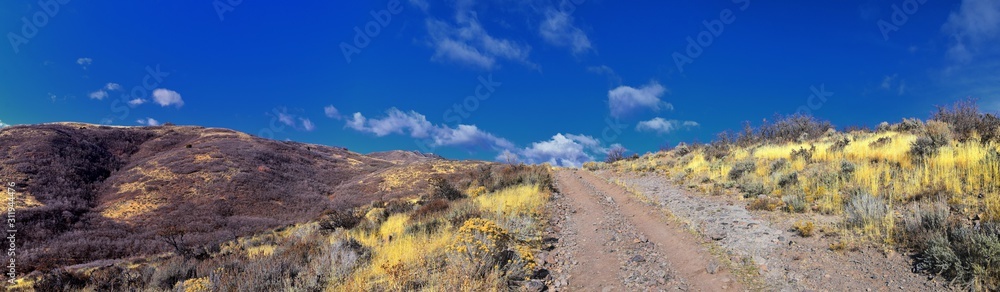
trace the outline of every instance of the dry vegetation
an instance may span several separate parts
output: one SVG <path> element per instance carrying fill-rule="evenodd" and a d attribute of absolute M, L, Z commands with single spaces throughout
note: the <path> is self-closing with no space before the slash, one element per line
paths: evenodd
<path fill-rule="evenodd" d="M 916 119 L 906 119 L 894 125 L 884 123 L 874 130 L 857 129 L 839 133 L 829 123 L 802 116 L 782 117 L 754 128 L 748 124 L 740 134 L 722 133 L 714 143 L 706 145 L 681 145 L 671 150 L 613 163 L 589 163 L 584 166 L 589 169 L 610 168 L 620 171 L 658 172 L 679 183 L 707 194 L 736 194 L 747 201 L 748 209 L 800 213 L 842 217 L 839 232 L 855 241 L 915 252 L 914 270 L 944 277 L 959 285 L 978 290 L 1000 290 L 1000 120 L 994 115 L 980 113 L 972 100 L 942 107 L 926 122 Z M 812 222 L 795 223 L 795 230 L 803 236 L 813 235 Z M 841 240 L 830 247 L 844 246 Z"/>
<path fill-rule="evenodd" d="M 552 180 L 548 166 L 536 166 L 483 164 L 474 169 L 453 175 L 450 181 L 439 175 L 420 178 L 429 181 L 420 195 L 376 202 L 348 210 L 327 211 L 312 222 L 291 225 L 256 235 L 229 240 L 195 253 L 184 246 L 158 256 L 91 266 L 55 269 L 8 288 L 45 291 L 73 290 L 118 291 L 150 290 L 155 291 L 390 291 L 426 290 L 437 291 L 497 291 L 516 290 L 522 281 L 532 278 L 539 268 L 533 257 L 541 246 L 545 206 L 552 190 Z M 182 239 L 168 232 L 161 234 L 163 239 Z"/>

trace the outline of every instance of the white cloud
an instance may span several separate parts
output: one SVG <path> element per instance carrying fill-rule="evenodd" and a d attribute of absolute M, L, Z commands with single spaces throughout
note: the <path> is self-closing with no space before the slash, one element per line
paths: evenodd
<path fill-rule="evenodd" d="M 277 113 L 278 117 L 278 120 L 282 123 L 288 126 L 295 126 L 296 123 L 294 117 L 290 114 L 284 111 Z"/>
<path fill-rule="evenodd" d="M 545 41 L 552 45 L 570 48 L 574 54 L 581 54 L 591 49 L 591 42 L 585 33 L 580 29 L 573 25 L 573 17 L 568 13 L 564 11 L 558 11 L 552 7 L 544 12 L 544 19 L 539 28 L 539 33 Z"/>
<path fill-rule="evenodd" d="M 403 134 L 409 131 L 409 135 L 414 138 L 427 138 L 433 126 L 424 116 L 414 111 L 406 112 L 401 111 L 395 108 L 391 108 L 386 112 L 387 116 L 380 119 L 368 119 L 359 113 L 355 113 L 353 118 L 347 121 L 348 127 L 358 131 L 372 133 L 380 137 L 392 134 Z"/>
<path fill-rule="evenodd" d="M 520 62 L 530 66 L 536 66 L 527 60 L 531 49 L 530 46 L 506 39 L 496 37 L 488 33 L 480 23 L 476 12 L 470 9 L 471 3 L 461 2 L 456 9 L 454 23 L 451 23 L 430 17 L 426 19 L 425 23 L 429 36 L 429 44 L 434 50 L 432 60 L 447 61 L 488 70 L 495 68 L 498 59 L 503 59 Z"/>
<path fill-rule="evenodd" d="M 305 118 L 300 118 L 300 120 L 302 124 L 303 129 L 306 131 L 311 131 L 315 130 L 315 125 L 309 119 Z"/>
<path fill-rule="evenodd" d="M 93 61 L 91 58 L 78 58 L 77 63 L 77 64 L 81 65 L 83 69 L 87 69 L 89 65 L 91 65 Z"/>
<path fill-rule="evenodd" d="M 345 121 L 345 127 L 361 132 L 368 133 L 381 137 L 393 134 L 406 135 L 418 139 L 426 139 L 429 145 L 433 147 L 450 146 L 468 149 L 486 149 L 499 150 L 514 148 L 514 144 L 507 140 L 484 131 L 473 125 L 459 125 L 454 128 L 444 125 L 435 125 L 428 121 L 425 116 L 414 111 L 404 112 L 395 108 L 391 108 L 386 113 L 385 117 L 369 119 L 360 113 L 356 113 Z"/>
<path fill-rule="evenodd" d="M 329 106 L 324 107 L 324 113 L 326 117 L 335 119 L 339 120 L 342 118 L 340 113 L 338 109 L 332 105 L 327 105 Z"/>
<path fill-rule="evenodd" d="M 990 50 L 994 47 L 985 43 L 996 40 L 1000 33 L 1000 1 L 992 0 L 963 0 L 958 10 L 951 12 L 942 30 L 950 35 L 953 41 L 947 55 L 954 60 L 962 62 L 968 62 L 983 48 Z"/>
<path fill-rule="evenodd" d="M 106 90 L 111 91 L 118 91 L 122 90 L 122 88 L 120 84 L 114 83 L 108 83 L 105 87 Z"/>
<path fill-rule="evenodd" d="M 135 107 L 143 104 L 147 102 L 147 100 L 139 98 L 136 98 L 129 101 L 128 102 L 129 105 L 133 107 Z"/>
<path fill-rule="evenodd" d="M 652 82 L 639 88 L 635 88 L 628 86 L 621 86 L 611 90 L 608 92 L 610 114 L 615 117 L 621 117 L 637 110 L 644 109 L 650 109 L 654 111 L 659 111 L 662 107 L 669 110 L 673 108 L 671 104 L 661 101 L 660 97 L 666 92 L 665 88 L 656 82 Z"/>
<path fill-rule="evenodd" d="M 108 97 L 109 95 L 106 91 L 102 89 L 103 90 L 98 90 L 90 93 L 88 96 L 92 99 L 103 100 L 103 99 Z"/>
<path fill-rule="evenodd" d="M 699 126 L 698 122 L 690 121 L 666 120 L 658 117 L 647 121 L 639 122 L 636 127 L 637 131 L 655 132 L 659 134 L 666 134 L 684 128 L 690 128 Z"/>
<path fill-rule="evenodd" d="M 160 88 L 153 91 L 153 100 L 158 104 L 163 107 L 174 105 L 178 108 L 182 107 L 185 104 L 180 94 L 175 91 Z"/>
<path fill-rule="evenodd" d="M 586 146 L 562 133 L 554 135 L 550 140 L 532 143 L 532 145 L 520 151 L 520 156 L 529 163 L 548 163 L 555 166 L 578 167 L 583 163 L 589 161 L 593 161 L 594 157 L 586 151 Z"/>
<path fill-rule="evenodd" d="M 160 125 L 159 121 L 156 120 L 152 118 L 148 118 L 148 117 L 145 119 L 140 119 L 136 122 L 142 125 L 153 126 L 158 126 Z"/>

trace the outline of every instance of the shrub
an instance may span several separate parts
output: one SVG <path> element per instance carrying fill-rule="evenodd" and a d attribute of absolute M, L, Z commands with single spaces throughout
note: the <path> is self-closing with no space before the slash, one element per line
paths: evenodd
<path fill-rule="evenodd" d="M 805 195 L 801 190 L 797 189 L 789 189 L 789 194 L 782 196 L 782 201 L 784 202 L 786 211 L 796 213 L 802 213 L 808 210 L 808 203 L 806 200 Z"/>
<path fill-rule="evenodd" d="M 848 146 L 851 142 L 851 140 L 845 137 L 846 138 L 839 139 L 832 144 L 828 149 L 828 152 L 840 152 Z"/>
<path fill-rule="evenodd" d="M 750 198 L 755 197 L 759 195 L 769 195 L 772 189 L 761 182 L 756 180 L 748 179 L 741 179 L 738 184 L 738 188 L 744 193 L 744 198 Z"/>
<path fill-rule="evenodd" d="M 807 162 L 812 162 L 812 157 L 816 149 L 815 145 L 811 145 L 809 149 L 802 147 L 799 149 L 795 149 L 791 151 L 790 156 L 792 160 L 798 159 L 802 159 Z"/>
<path fill-rule="evenodd" d="M 160 264 L 152 275 L 151 284 L 152 284 L 161 289 L 168 290 L 173 288 L 178 283 L 196 276 L 196 264 L 195 260 L 189 260 L 182 257 L 174 257 Z"/>
<path fill-rule="evenodd" d="M 45 274 L 33 284 L 33 288 L 37 291 L 77 291 L 81 290 L 86 286 L 87 280 L 85 276 L 78 274 L 69 272 L 63 269 L 57 269 Z"/>
<path fill-rule="evenodd" d="M 414 218 L 426 218 L 434 214 L 445 211 L 449 208 L 449 201 L 441 199 L 431 201 L 417 209 L 414 213 Z"/>
<path fill-rule="evenodd" d="M 348 238 L 339 240 L 333 244 L 329 255 L 332 259 L 333 273 L 333 279 L 336 280 L 348 276 L 353 270 L 359 266 L 367 263 L 371 258 L 372 254 L 371 250 L 352 238 Z"/>
<path fill-rule="evenodd" d="M 782 143 L 795 141 L 805 137 L 823 137 L 829 130 L 835 128 L 827 121 L 821 121 L 809 115 L 797 115 L 786 116 L 776 115 L 774 119 L 775 123 L 769 123 L 766 119 L 758 128 L 753 128 L 750 123 L 745 123 L 744 130 L 736 140 L 737 145 L 746 146 L 762 143 Z"/>
<path fill-rule="evenodd" d="M 943 276 L 956 282 L 962 283 L 974 290 L 995 290 L 1000 288 L 1000 226 L 988 222 L 977 228 L 965 226 L 957 227 L 949 227 L 946 235 L 942 233 L 936 233 L 925 243 L 925 247 L 917 258 L 916 270 Z"/>
<path fill-rule="evenodd" d="M 810 221 L 799 221 L 793 224 L 793 228 L 800 236 L 805 237 L 810 237 L 814 234 L 815 228 L 814 223 Z"/>
<path fill-rule="evenodd" d="M 736 180 L 742 177 L 746 174 L 754 171 L 756 167 L 755 160 L 748 159 L 736 163 L 730 170 L 727 177 L 731 180 Z"/>
<path fill-rule="evenodd" d="M 777 182 L 777 183 L 780 188 L 784 188 L 792 186 L 797 185 L 799 181 L 798 174 L 797 172 L 792 172 L 781 176 L 780 177 Z"/>
<path fill-rule="evenodd" d="M 918 133 L 924 130 L 925 125 L 920 119 L 916 118 L 905 118 L 898 124 L 893 125 L 892 130 L 900 132 Z"/>
<path fill-rule="evenodd" d="M 911 148 L 909 152 L 911 156 L 914 160 L 921 161 L 934 155 L 938 152 L 938 148 L 943 145 L 935 141 L 931 138 L 927 136 L 920 136 L 911 144 Z"/>
<path fill-rule="evenodd" d="M 871 148 L 875 149 L 876 148 L 880 148 L 892 142 L 892 138 L 888 137 L 881 137 L 875 141 L 871 142 L 868 146 Z"/>
<path fill-rule="evenodd" d="M 768 197 L 769 196 L 759 196 L 755 199 L 749 204 L 748 209 L 751 210 L 761 210 L 772 211 L 776 210 L 783 203 L 780 199 Z"/>
<path fill-rule="evenodd" d="M 508 249 L 512 239 L 508 232 L 491 221 L 478 218 L 474 218 L 466 221 L 459 230 L 454 242 L 447 249 L 457 255 L 456 261 L 464 272 L 471 276 L 482 278 L 490 273 L 492 269 L 504 270 L 512 259 Z"/>
<path fill-rule="evenodd" d="M 982 143 L 993 141 L 1000 141 L 1000 137 L 997 130 L 1000 126 L 1000 119 L 992 114 L 984 114 L 980 113 L 976 100 L 972 99 L 961 101 L 957 101 L 951 108 L 940 106 L 937 108 L 937 112 L 932 115 L 932 119 L 940 121 L 949 124 L 954 131 L 957 140 L 964 142 L 978 135 Z"/>
<path fill-rule="evenodd" d="M 848 177 L 854 173 L 856 169 L 856 165 L 853 163 L 847 160 L 842 160 L 840 166 L 840 174 L 844 177 Z"/>
<path fill-rule="evenodd" d="M 430 188 L 430 198 L 435 199 L 456 200 L 465 196 L 445 179 L 445 178 L 439 175 L 436 175 L 431 177 L 428 181 Z"/>
<path fill-rule="evenodd" d="M 318 221 L 320 229 L 326 231 L 332 231 L 338 228 L 350 229 L 357 225 L 361 220 L 361 218 L 352 212 L 346 211 L 333 211 Z"/>
<path fill-rule="evenodd" d="M 610 164 L 624 159 L 625 158 L 624 153 L 625 155 L 626 150 L 624 147 L 618 146 L 613 146 L 608 152 L 606 157 L 605 162 Z"/>
<path fill-rule="evenodd" d="M 881 226 L 881 222 L 888 213 L 888 208 L 884 200 L 866 193 L 860 193 L 851 197 L 845 209 L 846 216 L 846 224 L 851 227 L 863 228 L 867 226 Z"/>
<path fill-rule="evenodd" d="M 780 158 L 771 163 L 770 168 L 770 173 L 775 173 L 786 168 L 790 166 L 790 164 L 788 160 L 784 158 Z"/>

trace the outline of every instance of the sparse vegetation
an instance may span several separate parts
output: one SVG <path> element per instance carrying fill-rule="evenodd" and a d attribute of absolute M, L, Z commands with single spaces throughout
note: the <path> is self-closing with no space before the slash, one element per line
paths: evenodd
<path fill-rule="evenodd" d="M 189 256 L 180 249 L 167 255 L 97 267 L 68 270 L 58 269 L 43 273 L 33 281 L 34 289 L 45 291 L 77 290 L 228 291 L 266 290 L 271 291 L 374 291 L 447 290 L 504 291 L 518 288 L 513 283 L 531 277 L 539 266 L 533 255 L 541 248 L 545 206 L 552 188 L 548 166 L 502 165 L 496 164 L 473 170 L 464 181 L 456 184 L 464 189 L 484 191 L 480 195 L 434 196 L 437 192 L 447 193 L 456 186 L 444 179 L 429 184 L 426 197 L 401 198 L 384 202 L 375 202 L 350 210 L 328 211 L 312 222 L 286 226 L 252 236 L 226 241 L 213 248 L 207 247 L 204 258 Z M 165 234 L 180 246 L 185 242 L 178 233 Z"/>
<path fill-rule="evenodd" d="M 656 171 L 688 188 L 716 194 L 718 186 L 733 186 L 747 201 L 747 209 L 770 211 L 780 210 L 812 216 L 812 212 L 842 217 L 840 223 L 829 227 L 860 241 L 852 244 L 872 244 L 918 252 L 916 264 L 919 269 L 980 290 L 999 289 L 996 258 L 996 227 L 1000 220 L 1000 124 L 995 115 L 981 113 L 973 101 L 961 101 L 950 107 L 941 107 L 925 122 L 910 117 L 897 124 L 884 123 L 874 131 L 861 127 L 850 127 L 843 132 L 836 131 L 829 123 L 805 116 L 779 117 L 755 127 L 748 123 L 739 135 L 724 134 L 710 144 L 687 146 L 652 155 L 662 160 L 652 166 Z M 623 171 L 635 171 L 633 163 L 620 161 L 602 167 Z M 831 244 L 831 249 L 842 250 L 848 245 L 842 239 Z M 804 225 L 795 224 L 794 229 L 802 235 Z"/>

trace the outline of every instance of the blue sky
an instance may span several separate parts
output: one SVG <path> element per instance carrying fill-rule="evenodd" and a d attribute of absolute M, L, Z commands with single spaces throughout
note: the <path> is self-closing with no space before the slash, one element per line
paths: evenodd
<path fill-rule="evenodd" d="M 340 146 L 362 153 L 395 149 L 430 151 L 452 158 L 493 160 L 505 153 L 525 161 L 572 165 L 604 156 L 603 152 L 617 143 L 637 153 L 684 141 L 709 141 L 720 131 L 740 128 L 741 123 L 804 110 L 839 126 L 868 125 L 910 117 L 926 118 L 934 106 L 969 97 L 978 98 L 984 111 L 1000 110 L 1000 2 L 992 0 L 908 1 L 631 1 L 627 3 L 594 0 L 540 1 L 322 1 L 278 5 L 255 1 L 130 1 L 124 2 L 44 1 L 4 1 L 0 6 L 0 29 L 8 41 L 0 51 L 0 121 L 6 125 L 69 121 L 133 126 L 166 123 L 230 128 L 270 138 Z"/>

